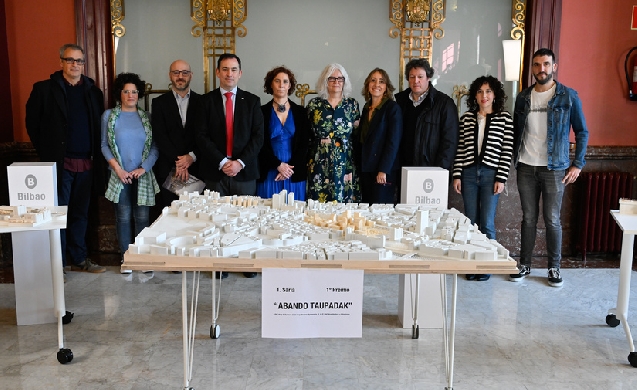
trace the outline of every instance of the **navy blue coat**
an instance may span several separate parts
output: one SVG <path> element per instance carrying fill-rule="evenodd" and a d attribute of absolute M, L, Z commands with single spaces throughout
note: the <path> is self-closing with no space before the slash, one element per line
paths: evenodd
<path fill-rule="evenodd" d="M 359 172 L 375 173 L 380 172 L 389 173 L 400 169 L 400 160 L 398 156 L 403 130 L 402 113 L 399 105 L 394 100 L 387 100 L 374 115 L 370 123 L 365 143 L 361 145 L 360 138 L 360 132 L 357 132 L 354 141 L 354 158 Z M 363 110 L 361 118 L 368 117 L 368 106 L 366 105 Z"/>

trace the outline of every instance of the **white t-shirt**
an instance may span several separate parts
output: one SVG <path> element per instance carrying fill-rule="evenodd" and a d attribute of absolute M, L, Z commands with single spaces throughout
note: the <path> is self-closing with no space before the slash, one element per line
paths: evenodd
<path fill-rule="evenodd" d="M 544 92 L 537 92 L 534 88 L 531 93 L 531 100 L 530 109 L 526 121 L 526 127 L 520 150 L 519 162 L 532 166 L 548 166 L 547 127 L 548 122 L 547 113 L 547 109 L 548 103 L 555 93 L 556 85 L 555 83 L 552 88 Z"/>
<path fill-rule="evenodd" d="M 482 150 L 482 146 L 484 138 L 485 129 L 486 125 L 486 117 L 483 116 L 478 113 L 477 115 L 478 123 L 478 130 L 477 151 L 477 155 L 481 155 Z"/>

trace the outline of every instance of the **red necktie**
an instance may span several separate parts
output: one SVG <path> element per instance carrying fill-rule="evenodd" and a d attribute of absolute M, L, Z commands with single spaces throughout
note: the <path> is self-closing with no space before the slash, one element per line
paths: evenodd
<path fill-rule="evenodd" d="M 226 153 L 227 157 L 232 157 L 233 143 L 233 104 L 232 100 L 233 92 L 227 92 L 223 95 L 225 95 L 226 99 L 226 116 L 225 114 L 226 120 Z"/>

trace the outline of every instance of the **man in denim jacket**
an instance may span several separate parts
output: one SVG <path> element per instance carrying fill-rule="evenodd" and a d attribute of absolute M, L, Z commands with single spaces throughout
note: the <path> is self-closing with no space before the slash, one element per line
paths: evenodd
<path fill-rule="evenodd" d="M 535 52 L 532 58 L 532 71 L 536 83 L 519 94 L 515 102 L 514 123 L 514 163 L 517 169 L 517 181 L 523 214 L 521 230 L 521 249 L 519 273 L 510 275 L 510 281 L 520 281 L 531 272 L 531 261 L 536 235 L 540 196 L 542 197 L 543 213 L 546 229 L 546 238 L 548 257 L 548 285 L 559 288 L 563 283 L 560 273 L 562 230 L 560 218 L 562 202 L 565 186 L 575 182 L 585 164 L 585 156 L 588 138 L 588 132 L 580 100 L 576 91 L 561 84 L 554 80 L 553 75 L 557 68 L 554 53 L 549 49 L 543 48 Z M 569 158 L 569 134 L 571 127 L 575 135 L 576 142 L 575 159 L 571 162 Z"/>

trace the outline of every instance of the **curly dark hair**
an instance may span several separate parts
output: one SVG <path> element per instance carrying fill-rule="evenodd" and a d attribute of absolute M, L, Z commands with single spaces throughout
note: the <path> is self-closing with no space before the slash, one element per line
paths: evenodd
<path fill-rule="evenodd" d="M 431 66 L 428 60 L 423 58 L 416 58 L 411 60 L 406 64 L 405 69 L 405 79 L 409 81 L 409 74 L 412 69 L 417 68 L 424 68 L 427 78 L 430 79 L 434 76 L 434 70 Z"/>
<path fill-rule="evenodd" d="M 386 71 L 382 69 L 377 67 L 371 71 L 365 80 L 363 89 L 361 90 L 366 102 L 367 101 L 371 100 L 371 95 L 369 91 L 369 84 L 371 80 L 373 74 L 378 72 L 385 81 L 386 86 L 386 90 L 383 97 L 386 97 L 393 100 L 393 93 L 395 89 Z"/>
<path fill-rule="evenodd" d="M 479 111 L 479 106 L 476 97 L 478 91 L 484 84 L 488 84 L 490 89 L 493 91 L 495 96 L 493 104 L 493 112 L 500 112 L 504 110 L 506 102 L 508 98 L 504 90 L 503 85 L 497 78 L 489 75 L 485 76 L 480 76 L 472 82 L 469 88 L 469 93 L 467 99 L 467 106 L 469 111 Z"/>
<path fill-rule="evenodd" d="M 271 95 L 273 94 L 272 83 L 274 79 L 277 75 L 281 73 L 285 73 L 288 77 L 290 82 L 290 88 L 288 91 L 288 96 L 292 94 L 296 87 L 297 82 L 293 72 L 284 66 L 278 66 L 271 70 L 267 73 L 264 79 L 264 92 Z"/>
<path fill-rule="evenodd" d="M 121 103 L 121 93 L 124 88 L 125 84 L 134 84 L 138 91 L 138 98 L 141 99 L 145 96 L 145 81 L 141 80 L 139 75 L 134 73 L 128 73 L 124 72 L 117 75 L 113 85 L 113 96 L 116 102 Z"/>

